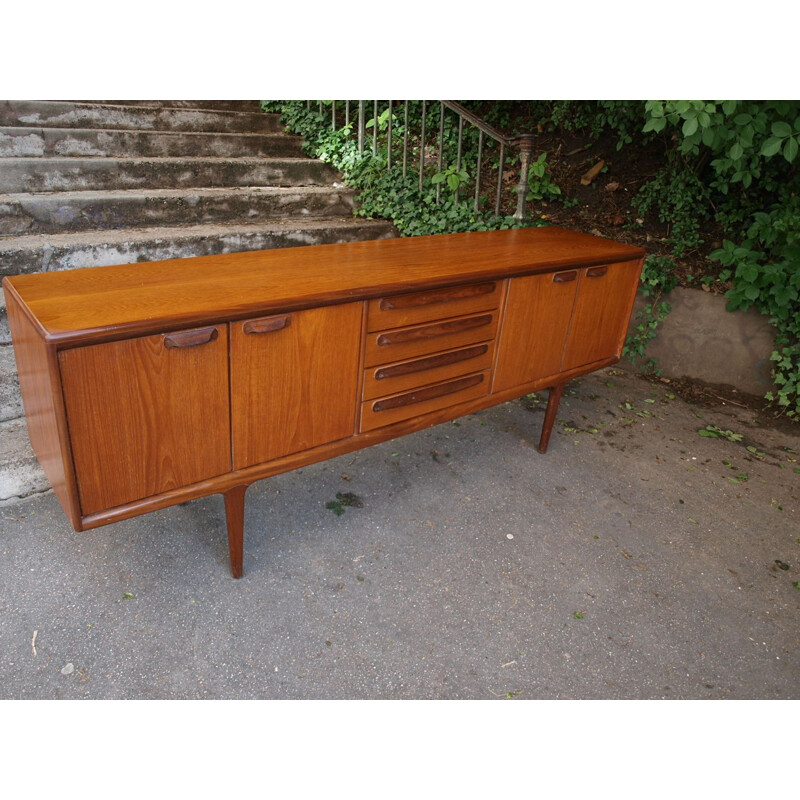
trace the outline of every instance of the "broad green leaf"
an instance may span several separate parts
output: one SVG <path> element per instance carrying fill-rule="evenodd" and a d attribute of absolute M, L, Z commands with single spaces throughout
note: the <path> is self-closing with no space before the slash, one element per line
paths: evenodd
<path fill-rule="evenodd" d="M 732 100 L 722 101 L 722 111 L 726 116 L 732 114 L 736 109 L 738 105 L 738 101 Z"/>
<path fill-rule="evenodd" d="M 784 138 L 792 135 L 792 130 L 790 125 L 783 121 L 773 122 L 771 130 L 773 135 L 782 138 Z"/>
<path fill-rule="evenodd" d="M 690 118 L 685 121 L 682 130 L 684 137 L 689 137 L 693 135 L 697 130 L 698 126 L 698 120 L 695 118 Z"/>
<path fill-rule="evenodd" d="M 781 138 L 773 137 L 766 140 L 763 145 L 761 151 L 762 156 L 770 157 L 775 155 L 780 151 L 782 143 Z"/>
<path fill-rule="evenodd" d="M 728 153 L 728 156 L 733 160 L 740 160 L 744 152 L 742 145 L 738 142 L 733 144 Z"/>
<path fill-rule="evenodd" d="M 798 142 L 796 138 L 791 137 L 787 139 L 783 149 L 783 155 L 789 163 L 793 162 L 797 156 L 798 152 Z"/>

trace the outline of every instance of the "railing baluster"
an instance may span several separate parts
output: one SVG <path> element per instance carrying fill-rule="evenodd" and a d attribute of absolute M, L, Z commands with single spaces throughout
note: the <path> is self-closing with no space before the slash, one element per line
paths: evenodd
<path fill-rule="evenodd" d="M 498 180 L 496 196 L 495 213 L 496 217 L 500 215 L 501 203 L 501 197 L 504 169 L 505 143 L 501 141 L 500 144 L 500 148 L 498 172 Z"/>
<path fill-rule="evenodd" d="M 345 127 L 349 126 L 350 122 L 350 101 L 346 99 L 345 104 Z"/>
<path fill-rule="evenodd" d="M 377 145 L 378 123 L 378 102 L 376 99 L 374 102 L 373 125 L 373 156 L 377 156 Z"/>
<path fill-rule="evenodd" d="M 403 179 L 405 180 L 407 176 L 407 166 L 408 144 L 408 103 L 407 99 L 404 103 L 404 123 L 403 146 Z"/>
<path fill-rule="evenodd" d="M 517 194 L 517 208 L 514 216 L 517 221 L 522 222 L 526 217 L 526 200 L 528 188 L 528 170 L 533 149 L 534 137 L 530 134 L 524 134 L 519 137 L 520 161 L 520 176 L 518 185 L 516 190 Z"/>
<path fill-rule="evenodd" d="M 419 191 L 422 192 L 423 188 L 424 153 L 425 141 L 426 106 L 426 101 L 422 100 L 422 113 L 421 130 L 419 151 L 420 155 L 419 176 Z"/>
<path fill-rule="evenodd" d="M 440 102 L 440 127 L 439 144 L 438 167 L 438 173 L 443 172 L 444 125 L 445 121 L 445 108 L 444 104 Z M 441 183 L 437 183 L 436 188 L 436 202 L 438 206 L 440 204 L 441 190 Z"/>
<path fill-rule="evenodd" d="M 457 161 L 456 168 L 458 173 L 461 171 L 462 153 L 463 118 L 459 114 L 458 138 Z M 457 185 L 454 195 L 454 201 L 458 204 L 459 196 L 459 188 Z"/>
<path fill-rule="evenodd" d="M 331 114 L 332 122 L 332 130 L 335 131 L 336 129 L 336 102 L 334 99 L 332 102 L 332 116 Z"/>
<path fill-rule="evenodd" d="M 484 135 L 482 129 L 479 133 L 477 160 L 477 167 L 474 210 L 477 214 L 479 207 L 480 177 L 481 177 L 481 165 Z"/>
<path fill-rule="evenodd" d="M 358 115 L 358 143 L 359 153 L 363 155 L 364 149 L 365 123 L 365 101 L 361 100 L 357 102 L 359 103 Z"/>
<path fill-rule="evenodd" d="M 387 169 L 391 171 L 392 163 L 392 100 L 389 100 L 388 113 L 388 131 L 387 136 L 388 144 L 387 151 L 388 149 L 387 162 Z"/>

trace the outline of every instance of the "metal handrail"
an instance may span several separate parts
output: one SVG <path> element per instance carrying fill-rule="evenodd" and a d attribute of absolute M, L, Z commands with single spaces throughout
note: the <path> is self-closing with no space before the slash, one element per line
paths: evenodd
<path fill-rule="evenodd" d="M 441 174 L 443 167 L 443 141 L 445 126 L 445 109 L 452 112 L 458 116 L 458 143 L 456 167 L 460 171 L 463 154 L 463 127 L 465 123 L 471 125 L 479 131 L 474 200 L 474 211 L 479 212 L 483 147 L 486 136 L 497 142 L 500 148 L 498 163 L 498 177 L 495 201 L 495 215 L 500 216 L 502 196 L 502 178 L 507 150 L 518 152 L 520 160 L 520 174 L 515 190 L 517 197 L 514 218 L 521 223 L 527 216 L 526 201 L 528 190 L 528 173 L 534 146 L 534 137 L 531 133 L 508 138 L 457 101 L 423 101 L 420 130 L 419 163 L 419 190 L 423 189 L 424 180 L 427 104 L 438 102 L 440 106 L 439 125 L 438 169 Z M 367 101 L 331 101 L 331 129 L 336 130 L 337 114 L 337 103 L 344 102 L 345 126 L 351 125 L 350 105 L 354 102 L 358 103 L 357 121 L 356 125 L 359 151 L 363 153 L 365 148 L 367 116 Z M 409 101 L 401 101 L 404 105 L 403 148 L 403 177 L 407 176 L 409 168 L 409 138 L 408 115 Z M 387 153 L 387 169 L 392 169 L 392 126 L 394 101 L 388 100 Z M 378 121 L 379 101 L 373 100 L 371 109 L 373 118 L 372 147 L 373 156 L 378 154 Z M 441 202 L 441 183 L 436 186 L 436 203 Z M 318 101 L 320 114 L 324 114 L 322 101 Z M 309 109 L 312 101 L 306 101 Z"/>

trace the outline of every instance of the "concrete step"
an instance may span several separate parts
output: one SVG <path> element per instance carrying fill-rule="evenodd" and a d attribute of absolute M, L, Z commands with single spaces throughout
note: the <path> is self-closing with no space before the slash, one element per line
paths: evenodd
<path fill-rule="evenodd" d="M 202 109 L 240 111 L 253 113 L 260 112 L 260 101 L 256 100 L 74 100 L 70 102 L 89 104 L 115 105 L 132 106 L 141 106 L 159 108 Z"/>
<path fill-rule="evenodd" d="M 50 485 L 37 461 L 30 444 L 25 419 L 16 419 L 8 421 L 0 422 L 0 504 L 7 504 L 27 495 L 48 490 Z"/>
<path fill-rule="evenodd" d="M 159 260 L 302 245 L 321 244 L 393 237 L 397 233 L 389 221 L 356 219 L 352 217 L 320 217 L 303 219 L 291 218 L 256 224 L 210 224 L 48 235 L 15 237 L 0 241 L 0 275 L 7 275 Z"/>
<path fill-rule="evenodd" d="M 0 126 L 126 129 L 139 130 L 268 133 L 280 133 L 279 114 L 265 114 L 259 111 L 249 112 L 196 108 L 155 107 L 143 105 L 119 105 L 57 101 L 8 100 L 0 102 Z"/>
<path fill-rule="evenodd" d="M 18 127 L 0 127 L 0 158 L 15 157 L 165 157 L 198 156 L 234 158 L 260 156 L 282 156 L 303 157 L 302 138 L 290 134 L 274 133 L 265 134 L 114 130 L 106 129 Z"/>
<path fill-rule="evenodd" d="M 7 158 L 0 161 L 0 193 L 7 194 L 39 192 L 203 187 L 332 185 L 341 176 L 330 165 L 308 158 L 262 158 L 254 157 L 233 159 L 187 157 L 175 158 Z"/>
<path fill-rule="evenodd" d="M 13 348 L 9 345 L 0 345 L 0 422 L 21 417 L 23 413 L 15 359 Z"/>
<path fill-rule="evenodd" d="M 0 237 L 148 227 L 159 225 L 173 226 L 190 224 L 231 222 L 237 219 L 249 223 L 292 216 L 300 219 L 315 216 L 344 216 L 353 213 L 353 193 L 340 186 L 311 187 L 265 187 L 174 189 L 69 192 L 0 195 Z"/>

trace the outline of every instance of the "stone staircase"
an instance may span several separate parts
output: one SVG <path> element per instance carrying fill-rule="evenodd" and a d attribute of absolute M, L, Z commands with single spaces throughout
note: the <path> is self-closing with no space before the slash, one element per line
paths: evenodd
<path fill-rule="evenodd" d="M 303 155 L 300 139 L 281 130 L 277 116 L 261 113 L 258 101 L 0 101 L 0 275 L 7 275 L 301 245 L 390 237 L 397 234 L 389 222 L 356 219 L 352 214 L 354 197 L 331 167 Z M 4 305 L 0 305 L 0 504 L 49 488 L 28 443 Z"/>

